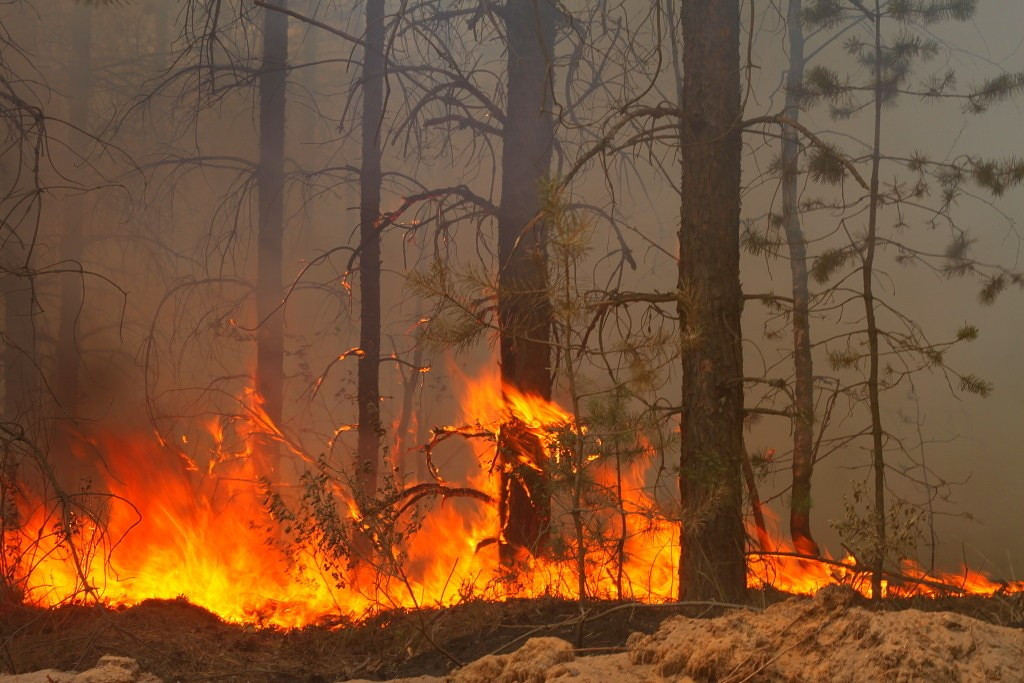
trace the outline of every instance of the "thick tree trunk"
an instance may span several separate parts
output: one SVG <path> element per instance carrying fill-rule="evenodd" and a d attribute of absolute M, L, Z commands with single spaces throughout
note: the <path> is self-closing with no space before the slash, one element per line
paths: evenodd
<path fill-rule="evenodd" d="M 797 131 L 791 126 L 784 124 L 782 146 L 782 194 L 784 226 L 790 258 L 793 303 L 792 316 L 795 381 L 794 392 L 792 487 L 790 518 L 790 530 L 795 549 L 802 554 L 818 556 L 820 551 L 810 531 L 811 481 L 813 466 L 814 389 L 809 317 L 809 295 L 806 245 L 801 225 L 797 186 L 799 145 Z M 801 0 L 790 0 L 787 15 L 790 54 L 787 81 L 785 117 L 798 122 L 800 114 L 798 99 L 804 71 L 804 41 L 801 20 Z"/>
<path fill-rule="evenodd" d="M 508 72 L 507 118 L 503 136 L 501 195 L 498 220 L 499 240 L 499 309 L 501 372 L 503 386 L 547 399 L 551 398 L 550 339 L 551 309 L 547 287 L 543 224 L 534 221 L 543 204 L 541 183 L 549 173 L 553 141 L 553 120 L 549 95 L 556 12 L 547 0 L 509 0 L 503 9 L 507 36 Z M 545 455 L 539 441 L 512 420 L 502 426 L 498 444 L 501 472 L 499 553 L 503 564 L 512 565 L 521 549 L 537 555 L 544 550 L 550 519 L 550 497 L 542 471 Z"/>
<path fill-rule="evenodd" d="M 379 372 L 381 352 L 381 321 L 380 298 L 381 252 L 379 229 L 382 173 L 381 162 L 380 129 L 383 113 L 384 67 L 384 0 L 366 0 L 366 42 L 363 67 L 362 156 L 360 176 L 360 242 L 359 251 L 360 287 L 360 347 L 363 353 L 358 360 L 357 394 L 358 408 L 358 457 L 357 476 L 362 494 L 367 501 L 376 497 L 379 476 L 380 444 L 383 431 L 380 416 Z"/>
<path fill-rule="evenodd" d="M 56 356 L 56 378 L 54 382 L 54 392 L 64 416 L 78 417 L 79 377 L 81 353 L 78 343 L 78 323 L 84 301 L 83 280 L 81 273 L 67 272 L 60 277 L 60 312 Z M 76 130 L 73 134 L 74 144 L 73 149 L 85 155 L 89 147 L 89 139 L 80 131 L 88 131 L 92 73 L 91 45 L 92 39 L 92 8 L 86 3 L 80 3 L 74 8 L 73 17 L 71 62 L 69 66 L 68 92 L 70 97 L 69 120 Z M 61 256 L 65 270 L 74 271 L 81 268 L 84 246 L 84 228 L 88 202 L 84 195 L 74 195 L 67 200 L 65 211 L 65 228 L 61 243 Z"/>
<path fill-rule="evenodd" d="M 2 421 L 20 424 L 24 428 L 31 417 L 38 402 L 38 382 L 36 366 L 36 340 L 34 318 L 35 307 L 34 288 L 28 245 L 24 235 L 17 232 L 17 226 L 13 226 L 16 231 L 2 234 L 3 250 L 0 266 L 0 295 L 3 307 L 3 345 L 1 354 L 4 403 L 2 407 Z"/>
<path fill-rule="evenodd" d="M 683 119 L 681 123 L 682 191 L 679 279 L 683 371 L 680 487 L 683 511 L 680 587 L 682 599 L 744 600 L 746 575 L 741 478 L 743 409 L 742 358 L 740 323 L 742 303 L 739 275 L 740 165 L 741 146 L 740 125 L 739 0 L 682 0 L 683 53 Z"/>
<path fill-rule="evenodd" d="M 286 14 L 265 8 L 264 13 L 262 62 L 259 77 L 260 115 L 260 154 L 257 172 L 258 202 L 258 251 L 256 305 L 258 321 L 257 342 L 256 389 L 263 398 L 265 412 L 275 423 L 280 424 L 283 410 L 284 366 L 284 317 L 282 303 L 282 258 L 284 223 L 284 163 L 285 117 L 288 43 Z M 272 3 L 284 9 L 287 0 L 276 0 Z"/>

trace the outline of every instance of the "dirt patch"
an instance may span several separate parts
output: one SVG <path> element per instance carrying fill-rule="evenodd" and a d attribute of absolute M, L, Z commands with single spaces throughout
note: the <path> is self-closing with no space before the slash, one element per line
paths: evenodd
<path fill-rule="evenodd" d="M 63 672 L 51 669 L 27 674 L 15 675 L 0 674 L 0 683 L 162 683 L 155 676 L 141 671 L 138 662 L 131 658 L 111 656 L 102 657 L 95 667 L 84 672 L 76 673 Z"/>
<path fill-rule="evenodd" d="M 678 616 L 667 619 L 653 635 L 635 634 L 628 640 L 627 653 L 577 658 L 568 642 L 554 638 L 535 638 L 511 655 L 487 656 L 442 678 L 398 679 L 404 683 L 540 683 L 572 678 L 574 683 L 668 681 L 683 683 L 811 683 L 821 681 L 852 683 L 887 681 L 903 683 L 1024 681 L 1024 631 L 992 625 L 960 614 L 909 609 L 901 611 L 873 611 L 861 606 L 861 598 L 849 588 L 832 587 L 821 590 L 814 600 L 794 599 L 758 612 L 739 610 L 711 620 Z"/>
<path fill-rule="evenodd" d="M 787 682 L 836 681 L 1024 681 L 1024 631 L 1004 626 L 1021 622 L 1024 596 L 947 598 L 870 606 L 849 590 L 833 586 L 812 599 L 792 598 L 776 604 L 776 593 L 754 593 L 758 606 L 740 611 L 702 606 L 656 606 L 595 602 L 586 607 L 587 617 L 580 626 L 580 605 L 559 599 L 517 600 L 501 603 L 476 601 L 445 609 L 385 612 L 358 624 L 338 623 L 287 631 L 229 624 L 184 601 L 150 601 L 125 610 L 71 606 L 54 610 L 0 609 L 0 672 L 17 675 L 41 670 L 88 671 L 105 655 L 132 658 L 138 669 L 165 681 L 286 682 L 325 683 L 349 679 L 463 683 L 544 681 L 571 678 L 576 683 L 607 681 Z M 571 646 L 582 635 L 583 649 Z"/>
<path fill-rule="evenodd" d="M 653 665 L 657 675 L 667 678 L 685 674 L 697 681 L 783 681 L 792 682 L 833 681 L 837 683 L 868 681 L 952 681 L 975 682 L 1024 680 L 1024 631 L 996 626 L 949 612 L 928 613 L 912 609 L 895 612 L 871 611 L 858 605 L 859 597 L 847 588 L 831 587 L 821 590 L 814 600 L 792 600 L 756 614 L 736 613 L 712 620 L 676 618 L 666 621 L 655 634 L 632 639 L 629 654 L 633 663 Z"/>

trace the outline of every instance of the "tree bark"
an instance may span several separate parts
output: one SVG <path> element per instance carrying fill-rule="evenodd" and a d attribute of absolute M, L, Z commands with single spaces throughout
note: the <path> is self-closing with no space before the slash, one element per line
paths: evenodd
<path fill-rule="evenodd" d="M 683 119 L 680 126 L 682 207 L 679 236 L 680 254 L 678 286 L 683 368 L 680 489 L 683 508 L 680 573 L 681 599 L 739 601 L 745 598 L 746 571 L 742 514 L 743 403 L 741 329 L 742 298 L 739 277 L 739 254 L 741 121 L 738 0 L 682 0 L 683 53 Z"/>
<path fill-rule="evenodd" d="M 380 459 L 380 443 L 383 432 L 380 416 L 379 374 L 381 351 L 381 315 L 380 298 L 381 252 L 379 225 L 382 177 L 380 131 L 383 114 L 384 70 L 384 0 L 366 0 L 366 39 L 363 67 L 362 158 L 360 173 L 360 244 L 359 248 L 360 304 L 360 346 L 362 353 L 358 360 L 357 394 L 358 410 L 358 456 L 357 477 L 365 500 L 373 500 L 377 493 Z"/>
<path fill-rule="evenodd" d="M 885 508 L 885 468 L 883 444 L 883 430 L 880 409 L 879 374 L 880 361 L 879 352 L 879 333 L 877 325 L 873 291 L 874 260 L 877 243 L 877 223 L 880 194 L 881 127 L 883 103 L 881 17 L 880 2 L 876 0 L 873 14 L 874 28 L 874 119 L 868 224 L 862 271 L 863 295 L 869 350 L 869 375 L 867 385 L 871 418 L 872 448 L 872 467 L 874 478 L 874 493 L 875 555 L 871 558 L 872 578 L 872 599 L 880 600 L 882 596 L 882 582 L 887 542 L 887 534 Z"/>
<path fill-rule="evenodd" d="M 74 419 L 78 412 L 79 380 L 81 353 L 78 343 L 78 323 L 84 301 L 83 280 L 81 273 L 69 272 L 60 276 L 60 311 L 56 356 L 57 365 L 54 392 L 63 414 Z M 92 84 L 92 8 L 86 3 L 80 3 L 74 8 L 73 17 L 71 61 L 68 72 L 69 76 L 68 91 L 70 98 L 69 120 L 75 130 L 72 135 L 72 149 L 83 155 L 87 153 L 89 141 L 85 132 L 89 130 L 89 115 Z M 78 194 L 68 198 L 65 210 L 65 227 L 61 242 L 61 256 L 64 268 L 73 271 L 81 269 L 84 246 L 84 230 L 87 201 L 85 196 Z"/>
<path fill-rule="evenodd" d="M 790 531 L 796 552 L 817 557 L 820 551 L 810 531 L 811 481 L 813 467 L 814 391 L 809 316 L 809 295 L 806 244 L 801 224 L 797 185 L 799 174 L 798 162 L 799 144 L 797 131 L 791 126 L 784 124 L 782 143 L 782 182 L 783 222 L 790 258 L 793 303 L 792 311 L 794 368 L 795 374 L 794 395 L 792 486 L 790 510 Z M 801 23 L 801 0 L 790 0 L 788 8 L 789 66 L 786 85 L 785 116 L 787 120 L 798 121 L 800 116 L 799 95 L 805 65 L 803 29 Z"/>
<path fill-rule="evenodd" d="M 1 356 L 4 400 L 2 414 L 3 421 L 20 424 L 25 429 L 38 401 L 38 382 L 36 366 L 35 301 L 34 284 L 28 241 L 15 224 L 9 232 L 5 230 L 3 236 L 2 262 L 0 266 L 0 296 L 3 302 L 3 347 Z"/>
<path fill-rule="evenodd" d="M 535 220 L 543 205 L 541 182 L 548 176 L 551 163 L 554 127 L 549 94 L 556 13 L 549 0 L 508 0 L 503 8 L 507 40 L 507 119 L 503 134 L 501 196 L 498 219 L 499 245 L 499 313 L 501 374 L 503 386 L 550 400 L 551 391 L 550 346 L 551 307 L 548 294 L 543 222 Z M 502 564 L 511 565 L 523 549 L 535 555 L 543 552 L 550 522 L 550 496 L 543 472 L 544 453 L 540 442 L 512 419 L 502 426 L 498 445 L 501 480 L 499 506 L 500 529 L 499 552 Z"/>
<path fill-rule="evenodd" d="M 258 251 L 256 305 L 258 321 L 257 341 L 256 388 L 264 401 L 264 409 L 271 420 L 280 425 L 283 412 L 284 368 L 284 318 L 282 300 L 282 259 L 284 224 L 284 163 L 285 117 L 288 43 L 286 14 L 269 9 L 264 9 L 262 63 L 258 81 L 260 104 L 260 153 L 257 171 L 258 205 Z M 286 8 L 287 0 L 276 0 L 275 6 Z"/>

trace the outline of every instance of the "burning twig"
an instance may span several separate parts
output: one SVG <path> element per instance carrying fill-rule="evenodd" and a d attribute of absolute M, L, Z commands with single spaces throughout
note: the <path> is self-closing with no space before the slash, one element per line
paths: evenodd
<path fill-rule="evenodd" d="M 903 583 L 911 583 L 940 593 L 965 595 L 973 592 L 962 581 L 959 586 L 942 579 L 927 576 L 923 572 L 919 575 L 890 570 L 883 570 L 883 576 L 890 581 L 889 590 L 893 589 L 892 582 Z M 748 557 L 775 558 L 793 558 L 808 562 L 818 563 L 850 572 L 854 575 L 868 576 L 872 570 L 862 565 L 855 559 L 853 563 L 808 555 L 796 552 L 776 551 L 747 552 Z M 838 581 L 842 582 L 842 577 L 836 577 Z"/>
<path fill-rule="evenodd" d="M 452 426 L 433 427 L 430 441 L 423 446 L 429 473 L 439 483 L 443 485 L 444 481 L 432 461 L 433 449 L 439 444 L 454 436 L 460 436 L 466 439 L 479 438 L 497 442 L 497 434 L 493 431 L 485 429 L 482 425 L 477 424 L 458 427 Z"/>
<path fill-rule="evenodd" d="M 384 504 L 389 507 L 404 499 L 406 500 L 397 511 L 395 517 L 399 516 L 422 499 L 428 496 L 441 496 L 442 500 L 452 497 L 462 497 L 471 498 L 488 503 L 493 503 L 493 499 L 488 495 L 478 490 L 466 487 L 451 487 L 436 483 L 422 483 L 403 490 Z"/>

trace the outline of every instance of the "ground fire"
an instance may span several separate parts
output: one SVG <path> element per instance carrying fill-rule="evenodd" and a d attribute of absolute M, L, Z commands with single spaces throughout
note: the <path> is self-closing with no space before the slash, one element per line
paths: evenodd
<path fill-rule="evenodd" d="M 563 554 L 530 558 L 513 575 L 498 562 L 494 435 L 502 422 L 514 418 L 539 438 L 553 458 L 566 457 L 559 434 L 581 433 L 571 414 L 557 404 L 502 390 L 497 373 L 466 383 L 462 400 L 463 426 L 437 428 L 432 447 L 419 451 L 430 462 L 431 482 L 406 482 L 406 491 L 444 497 L 428 507 L 405 506 L 401 515 L 421 514 L 412 531 L 395 543 L 386 567 L 363 562 L 342 568 L 325 553 L 328 539 L 313 534 L 296 543 L 287 535 L 296 520 L 283 519 L 268 502 L 268 491 L 289 488 L 268 478 L 277 475 L 270 453 L 293 460 L 299 468 L 315 468 L 316 461 L 292 444 L 263 412 L 257 396 L 245 396 L 243 415 L 208 423 L 210 450 L 202 461 L 151 433 L 89 432 L 76 446 L 79 459 L 100 458 L 106 477 L 81 497 L 64 517 L 52 500 L 18 489 L 16 526 L 5 518 L 4 557 L 7 580 L 30 603 L 49 606 L 94 600 L 111 605 L 136 604 L 148 598 L 184 597 L 230 621 L 290 627 L 316 623 L 332 615 L 359 616 L 375 609 L 448 605 L 474 596 L 493 599 L 550 595 L 578 598 L 577 563 Z M 621 501 L 591 520 L 611 541 L 587 545 L 585 597 L 671 602 L 678 596 L 679 531 L 675 523 L 659 515 L 649 481 L 650 458 L 637 458 L 625 468 L 595 465 L 592 487 L 615 492 Z M 868 595 L 870 576 L 851 556 L 841 560 L 801 558 L 784 541 L 771 539 L 771 547 L 750 554 L 748 585 L 807 595 L 828 584 L 845 583 Z M 975 572 L 929 575 L 917 566 L 907 565 L 886 586 L 890 595 L 1012 592 L 1024 590 L 1024 583 L 1002 584 Z M 440 441 L 462 435 L 475 451 L 475 468 L 459 482 L 445 480 L 446 472 L 430 457 Z M 334 482 L 328 490 L 342 517 L 360 523 L 359 506 Z M 598 458 L 582 452 L 576 467 Z"/>

